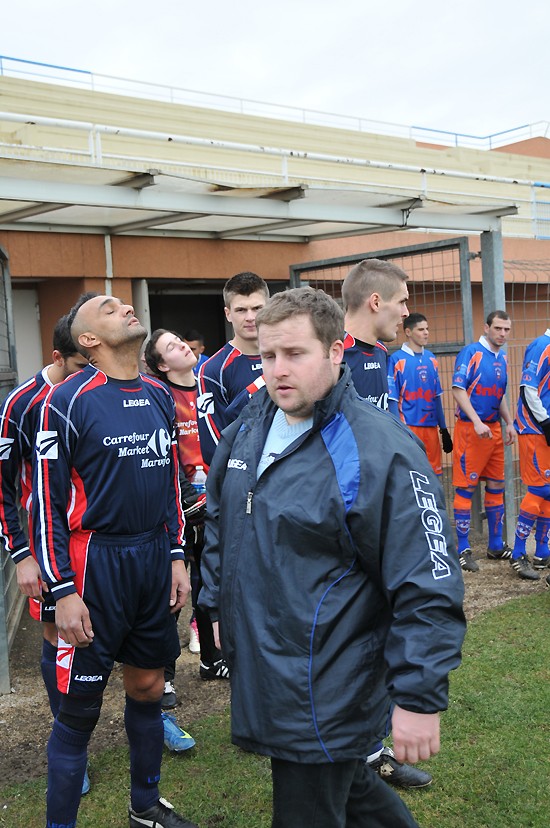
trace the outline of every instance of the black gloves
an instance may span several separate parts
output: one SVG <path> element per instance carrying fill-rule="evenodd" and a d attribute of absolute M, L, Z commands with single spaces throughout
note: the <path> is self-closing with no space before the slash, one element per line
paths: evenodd
<path fill-rule="evenodd" d="M 442 445 L 443 451 L 447 454 L 453 451 L 453 442 L 450 434 L 447 428 L 442 428 L 444 429 L 440 429 L 440 432 L 442 440 Z"/>
<path fill-rule="evenodd" d="M 547 445 L 550 446 L 550 420 L 545 423 L 540 425 L 545 437 Z"/>

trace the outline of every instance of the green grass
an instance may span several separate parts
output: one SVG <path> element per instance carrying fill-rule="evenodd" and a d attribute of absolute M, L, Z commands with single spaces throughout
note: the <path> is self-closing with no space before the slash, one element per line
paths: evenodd
<path fill-rule="evenodd" d="M 531 597 L 517 599 L 478 617 L 469 627 L 462 667 L 451 676 L 451 708 L 442 717 L 442 751 L 437 757 L 422 765 L 433 773 L 435 782 L 429 789 L 402 794 L 420 825 L 429 828 L 548 828 L 550 821 L 548 798 L 550 727 L 548 712 L 550 697 L 550 636 L 548 630 L 550 595 L 540 593 Z M 186 816 L 206 828 L 267 828 L 270 824 L 270 775 L 268 759 L 240 752 L 229 743 L 228 715 L 206 718 L 191 727 L 198 746 L 186 755 L 164 754 L 162 792 Z M 128 757 L 125 749 L 112 749 L 92 758 L 92 792 L 81 803 L 78 828 L 116 828 L 127 825 L 125 811 L 128 794 Z M 45 780 L 0 789 L 0 826 L 15 828 L 43 828 Z"/>

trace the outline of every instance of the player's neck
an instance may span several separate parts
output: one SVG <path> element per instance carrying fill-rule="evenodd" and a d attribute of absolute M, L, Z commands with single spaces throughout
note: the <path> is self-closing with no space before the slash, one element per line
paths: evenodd
<path fill-rule="evenodd" d="M 182 371 L 172 370 L 166 373 L 166 379 L 173 384 L 185 387 L 192 387 L 196 385 L 196 378 L 191 368 L 190 370 Z"/>
<path fill-rule="evenodd" d="M 54 363 L 53 363 L 46 367 L 46 372 L 48 379 L 53 386 L 61 382 L 65 379 L 66 375 L 63 369 Z"/>
<path fill-rule="evenodd" d="M 139 350 L 136 351 L 134 343 L 131 347 L 121 347 L 116 349 L 106 348 L 91 353 L 90 358 L 90 363 L 112 379 L 121 380 L 129 380 L 136 379 L 139 374 Z"/>
<path fill-rule="evenodd" d="M 244 340 L 236 334 L 228 343 L 245 355 L 254 356 L 259 354 L 258 340 Z"/>
<path fill-rule="evenodd" d="M 345 331 L 355 339 L 368 344 L 375 345 L 378 339 L 373 325 L 369 324 L 369 320 L 361 320 L 357 318 L 348 316 L 346 314 L 345 323 Z"/>
<path fill-rule="evenodd" d="M 423 346 L 419 346 L 410 342 L 406 343 L 413 353 L 417 354 L 418 355 L 422 354 L 424 352 L 424 348 Z"/>

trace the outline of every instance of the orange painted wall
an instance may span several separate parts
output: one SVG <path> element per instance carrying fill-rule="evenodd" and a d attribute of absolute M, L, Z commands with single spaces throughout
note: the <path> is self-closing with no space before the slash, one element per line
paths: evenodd
<path fill-rule="evenodd" d="M 398 231 L 388 233 L 298 244 L 224 240 L 184 239 L 156 237 L 112 237 L 113 278 L 111 291 L 125 301 L 132 301 L 132 279 L 175 279 L 224 280 L 243 270 L 253 270 L 268 280 L 288 280 L 290 265 L 313 260 L 358 254 L 433 241 L 449 236 Z M 20 279 L 37 284 L 41 319 L 41 332 L 44 362 L 50 359 L 51 352 L 51 336 L 54 325 L 60 315 L 66 312 L 81 293 L 88 290 L 105 291 L 106 261 L 104 237 L 99 235 L 0 231 L 0 244 L 9 256 L 9 268 L 14 284 Z M 550 241 L 504 238 L 503 244 L 505 260 L 550 260 Z M 472 282 L 481 282 L 481 265 L 478 258 L 471 262 Z M 470 239 L 470 251 L 476 253 L 480 248 L 480 238 L 473 235 Z"/>

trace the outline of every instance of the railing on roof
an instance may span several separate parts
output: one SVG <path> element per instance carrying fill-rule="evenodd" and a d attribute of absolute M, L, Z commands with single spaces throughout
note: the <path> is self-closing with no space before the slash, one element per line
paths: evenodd
<path fill-rule="evenodd" d="M 486 136 L 481 136 L 416 126 L 412 126 L 346 115 L 277 104 L 217 94 L 99 74 L 88 71 L 0 55 L 0 75 L 21 77 L 96 91 L 162 101 L 172 103 L 290 121 L 298 121 L 305 124 L 330 127 L 411 139 L 422 143 L 487 150 L 505 146 L 535 137 L 547 137 L 550 131 L 550 122 L 544 121 L 524 125 Z"/>

